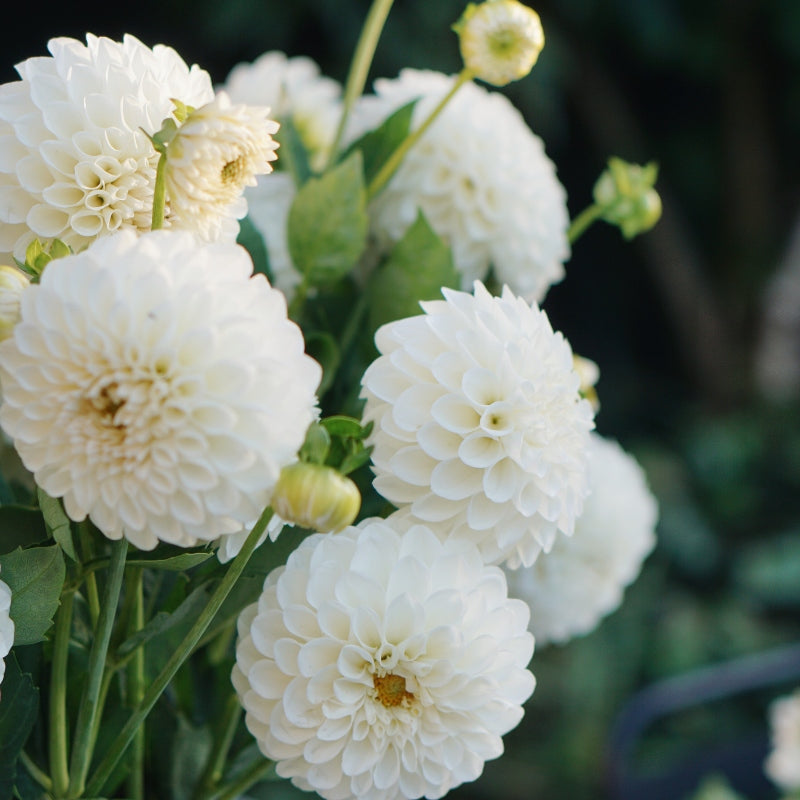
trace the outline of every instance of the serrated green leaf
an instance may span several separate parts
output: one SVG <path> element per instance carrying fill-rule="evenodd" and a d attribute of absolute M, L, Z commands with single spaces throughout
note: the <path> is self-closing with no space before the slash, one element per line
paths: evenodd
<path fill-rule="evenodd" d="M 70 558 L 77 563 L 78 557 L 75 548 L 70 521 L 63 509 L 61 501 L 48 495 L 40 486 L 37 490 L 37 497 L 47 530 Z"/>
<path fill-rule="evenodd" d="M 22 674 L 15 656 L 12 652 L 5 660 L 5 674 L 0 695 L 0 798 L 11 798 L 13 794 L 17 761 L 36 720 L 38 704 L 38 690 L 34 685 L 30 675 Z"/>
<path fill-rule="evenodd" d="M 240 228 L 237 238 L 237 243 L 244 247 L 250 255 L 254 266 L 254 273 L 261 273 L 266 275 L 269 281 L 273 284 L 273 275 L 270 269 L 268 251 L 263 237 L 251 220 L 248 215 L 239 221 Z"/>
<path fill-rule="evenodd" d="M 360 152 L 356 151 L 349 158 L 321 177 L 308 180 L 298 191 L 290 210 L 288 220 L 288 236 L 290 253 L 297 270 L 304 275 L 312 286 L 333 283 L 347 275 L 355 266 L 365 247 L 368 227 L 368 218 L 365 210 L 366 196 Z"/>
<path fill-rule="evenodd" d="M 29 547 L 47 540 L 48 534 L 41 511 L 35 508 L 17 505 L 3 505 L 0 509 L 0 554 L 8 553 L 20 547 Z"/>
<path fill-rule="evenodd" d="M 421 313 L 419 302 L 425 300 L 440 299 L 442 287 L 456 288 L 459 284 L 459 277 L 454 266 L 450 249 L 436 234 L 420 211 L 417 218 L 391 252 L 386 262 L 372 274 L 368 284 L 370 329 L 374 331 L 382 324 Z"/>
<path fill-rule="evenodd" d="M 34 644 L 43 640 L 52 623 L 53 616 L 57 610 L 66 572 L 63 554 L 60 546 L 54 545 L 49 547 L 35 547 L 24 550 L 18 549 L 10 553 L 0 556 L 0 572 L 5 583 L 10 587 L 12 594 L 10 615 L 15 624 L 15 645 Z"/>
<path fill-rule="evenodd" d="M 362 153 L 365 184 L 369 184 L 392 154 L 409 135 L 414 107 L 419 100 L 415 99 L 395 111 L 376 129 L 365 134 L 352 144 L 345 153 L 345 158 L 358 149 Z"/>

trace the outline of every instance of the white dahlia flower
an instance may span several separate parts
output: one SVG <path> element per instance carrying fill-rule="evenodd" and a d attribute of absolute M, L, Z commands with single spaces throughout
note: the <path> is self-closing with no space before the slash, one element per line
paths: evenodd
<path fill-rule="evenodd" d="M 5 668 L 4 658 L 10 652 L 14 639 L 14 623 L 10 616 L 11 595 L 11 591 L 6 583 L 0 580 L 0 684 L 4 678 Z"/>
<path fill-rule="evenodd" d="M 491 266 L 499 284 L 507 284 L 515 293 L 540 303 L 550 285 L 564 278 L 563 264 L 571 255 L 566 233 L 569 223 L 565 189 L 557 179 L 555 166 L 545 153 L 544 146 L 506 96 L 470 82 L 461 87 L 429 129 L 408 153 L 397 172 L 371 204 L 371 227 L 379 246 L 386 247 L 400 239 L 421 209 L 433 229 L 450 245 L 463 289 L 468 290 L 475 279 L 485 280 Z M 350 139 L 375 127 L 392 112 L 417 97 L 411 127 L 418 127 L 452 86 L 456 78 L 432 71 L 404 69 L 396 80 L 380 79 L 375 82 L 375 95 L 364 96 L 356 105 Z"/>
<path fill-rule="evenodd" d="M 300 329 L 288 319 L 284 296 L 259 275 L 251 277 L 252 263 L 245 249 L 233 244 L 202 245 L 189 232 L 161 231 L 138 235 L 128 231 L 96 241 L 86 251 L 50 262 L 39 283 L 25 292 L 13 337 L 0 344 L 0 377 L 3 395 L 0 422 L 39 485 L 52 496 L 62 497 L 67 514 L 76 522 L 87 516 L 110 539 L 124 536 L 141 549 L 152 549 L 160 540 L 187 547 L 235 532 L 253 522 L 269 501 L 281 469 L 292 461 L 317 413 L 315 392 L 322 372 L 318 364 L 306 355 Z"/>
<path fill-rule="evenodd" d="M 223 564 L 235 558 L 243 547 L 250 532 L 248 528 L 244 528 L 238 532 L 220 536 L 216 553 L 218 560 Z M 264 532 L 258 540 L 256 547 L 258 547 L 268 539 L 273 542 L 277 540 L 284 527 L 291 524 L 280 518 L 277 514 L 273 514 Z"/>
<path fill-rule="evenodd" d="M 279 121 L 291 120 L 311 158 L 312 166 L 321 167 L 326 159 L 334 138 L 342 111 L 341 96 L 341 85 L 336 81 L 320 74 L 319 66 L 311 59 L 304 56 L 288 57 L 281 51 L 268 51 L 251 63 L 244 62 L 236 65 L 229 74 L 223 87 L 234 102 L 269 106 L 275 119 Z M 261 180 L 259 187 L 264 185 L 268 191 L 268 185 Z M 250 190 L 248 194 L 255 194 L 257 190 Z"/>
<path fill-rule="evenodd" d="M 271 136 L 278 131 L 278 124 L 269 118 L 269 107 L 232 104 L 226 93 L 220 92 L 212 101 L 190 113 L 169 145 L 165 172 L 167 196 L 174 226 L 193 230 L 204 240 L 235 239 L 239 229 L 237 221 L 248 213 L 244 193 L 245 188 L 256 186 L 256 176 L 270 174 L 278 145 Z"/>
<path fill-rule="evenodd" d="M 530 629 L 539 645 L 551 642 L 561 642 L 592 631 L 603 618 L 620 606 L 625 588 L 639 575 L 643 561 L 655 546 L 655 527 L 658 513 L 657 502 L 648 487 L 645 474 L 638 462 L 615 441 L 591 434 L 589 471 L 591 491 L 572 537 L 558 537 L 549 553 L 540 557 L 531 567 L 506 571 L 510 594 L 525 601 L 531 609 Z"/>
<path fill-rule="evenodd" d="M 26 274 L 15 267 L 3 265 L 0 268 L 0 340 L 8 338 L 12 333 L 15 326 L 19 320 L 20 312 L 20 303 L 23 292 L 29 287 L 30 281 Z"/>
<path fill-rule="evenodd" d="M 783 791 L 788 793 L 800 791 L 800 687 L 788 695 L 774 700 L 769 708 L 769 723 L 771 739 L 771 748 L 764 765 L 766 775 Z"/>
<path fill-rule="evenodd" d="M 148 137 L 161 129 L 163 120 L 173 114 L 173 97 L 191 106 L 200 106 L 214 98 L 210 75 L 196 66 L 189 67 L 173 49 L 159 44 L 151 50 L 130 34 L 120 42 L 87 34 L 86 45 L 72 38 L 52 38 L 47 45 L 52 56 L 26 59 L 15 67 L 22 80 L 0 86 L 0 261 L 10 262 L 10 252 L 22 261 L 27 244 L 37 237 L 44 241 L 59 238 L 78 252 L 99 236 L 121 229 L 150 230 L 153 194 L 159 155 Z"/>
<path fill-rule="evenodd" d="M 504 289 L 502 297 L 494 297 L 476 280 L 473 294 L 443 289 L 445 300 L 420 303 L 425 314 L 388 323 L 377 330 L 375 340 L 381 354 L 365 371 L 360 395 L 365 399 L 364 420 L 376 423 L 371 438 L 375 490 L 397 506 L 402 506 L 417 519 L 432 523 L 441 536 L 471 539 L 478 544 L 487 563 L 507 562 L 512 567 L 532 564 L 541 549 L 550 550 L 558 530 L 570 536 L 588 490 L 587 468 L 589 433 L 593 426 L 593 407 L 581 397 L 570 346 L 561 333 L 554 333 L 545 312 Z"/>
<path fill-rule="evenodd" d="M 442 542 L 423 525 L 413 526 L 403 534 L 396 532 L 391 519 L 369 519 L 336 535 L 316 534 L 304 540 L 283 566 L 268 574 L 259 602 L 243 610 L 238 622 L 237 662 L 231 676 L 246 713 L 246 723 L 265 756 L 276 761 L 276 771 L 304 790 L 314 790 L 327 800 L 441 797 L 459 784 L 477 779 L 485 762 L 503 753 L 502 736 L 518 724 L 536 681 L 526 668 L 533 653 L 533 637 L 527 632 L 528 609 L 521 601 L 509 599 L 502 569 L 485 566 L 475 547 Z"/>

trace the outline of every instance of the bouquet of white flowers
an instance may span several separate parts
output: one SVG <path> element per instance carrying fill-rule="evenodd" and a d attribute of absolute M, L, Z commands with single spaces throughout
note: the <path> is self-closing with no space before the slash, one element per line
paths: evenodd
<path fill-rule="evenodd" d="M 464 64 L 456 75 L 408 69 L 365 92 L 366 77 L 391 1 L 374 0 L 343 88 L 308 59 L 272 52 L 234 69 L 223 87 L 164 44 L 150 48 L 135 38 L 50 39 L 48 53 L 17 64 L 20 80 L 0 86 L 0 413 L 4 449 L 0 526 L 0 798 L 184 798 L 230 800 L 278 776 L 330 800 L 438 797 L 480 775 L 487 760 L 497 758 L 535 689 L 533 648 L 588 632 L 617 607 L 653 546 L 657 508 L 640 465 L 618 443 L 595 432 L 597 364 L 575 353 L 541 307 L 549 286 L 563 278 L 572 245 L 591 222 L 604 219 L 631 239 L 657 222 L 656 168 L 610 159 L 588 208 L 570 223 L 565 194 L 543 144 L 499 87 L 528 75 L 545 43 L 539 16 L 517 0 L 471 3 L 455 24 Z"/>

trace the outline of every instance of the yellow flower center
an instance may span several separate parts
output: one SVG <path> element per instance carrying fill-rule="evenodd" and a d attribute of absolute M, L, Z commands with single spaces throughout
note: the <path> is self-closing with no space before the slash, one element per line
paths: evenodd
<path fill-rule="evenodd" d="M 233 160 L 226 163 L 223 167 L 221 171 L 220 177 L 223 184 L 228 185 L 232 184 L 237 185 L 241 182 L 244 176 L 246 165 L 246 161 L 245 156 L 241 155 Z"/>
<path fill-rule="evenodd" d="M 406 691 L 406 680 L 401 676 L 390 673 L 383 676 L 373 675 L 373 681 L 374 687 L 377 693 L 377 698 L 385 707 L 390 708 L 400 706 L 404 700 L 411 701 L 415 699 L 413 694 Z"/>

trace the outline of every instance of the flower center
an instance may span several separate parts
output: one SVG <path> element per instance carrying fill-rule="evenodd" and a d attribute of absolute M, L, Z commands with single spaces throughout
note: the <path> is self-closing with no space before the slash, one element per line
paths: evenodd
<path fill-rule="evenodd" d="M 411 701 L 415 699 L 413 694 L 406 691 L 406 679 L 399 675 L 390 673 L 383 676 L 373 675 L 373 684 L 376 691 L 378 700 L 387 708 L 391 708 L 396 707 L 402 704 L 404 700 Z"/>
<path fill-rule="evenodd" d="M 223 167 L 221 171 L 220 176 L 222 183 L 227 186 L 232 184 L 237 185 L 242 181 L 245 172 L 246 164 L 245 156 L 241 155 L 231 161 L 227 162 Z"/>

